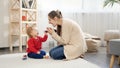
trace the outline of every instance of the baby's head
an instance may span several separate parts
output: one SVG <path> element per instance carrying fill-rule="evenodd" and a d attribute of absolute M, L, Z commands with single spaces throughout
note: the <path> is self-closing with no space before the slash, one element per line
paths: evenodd
<path fill-rule="evenodd" d="M 35 37 L 38 35 L 38 31 L 34 28 L 32 27 L 28 27 L 27 30 L 27 35 L 30 37 L 28 38 Z"/>

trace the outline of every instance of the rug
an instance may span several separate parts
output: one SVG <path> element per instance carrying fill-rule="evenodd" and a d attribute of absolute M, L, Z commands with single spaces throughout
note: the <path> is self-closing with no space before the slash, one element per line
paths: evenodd
<path fill-rule="evenodd" d="M 85 60 L 80 58 L 72 60 L 67 61 L 63 60 L 54 60 L 50 58 L 51 59 L 34 59 L 28 58 L 25 60 L 21 59 L 24 57 L 22 56 L 26 54 L 24 53 L 15 53 L 17 54 L 12 54 L 0 55 L 0 68 L 100 68 L 100 67 Z"/>

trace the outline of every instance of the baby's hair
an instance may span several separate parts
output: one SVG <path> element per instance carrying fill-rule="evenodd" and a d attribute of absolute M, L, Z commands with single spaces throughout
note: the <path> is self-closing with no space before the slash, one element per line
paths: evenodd
<path fill-rule="evenodd" d="M 28 27 L 27 30 L 27 32 L 26 32 L 30 39 L 32 37 L 31 33 L 33 29 L 32 27 Z"/>

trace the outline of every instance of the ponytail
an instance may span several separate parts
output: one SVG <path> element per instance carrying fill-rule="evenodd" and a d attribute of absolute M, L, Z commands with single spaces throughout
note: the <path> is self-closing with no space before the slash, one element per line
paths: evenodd
<path fill-rule="evenodd" d="M 48 14 L 49 17 L 53 19 L 54 17 L 61 18 L 62 18 L 62 14 L 61 11 L 57 10 L 56 11 L 54 10 L 52 11 Z"/>

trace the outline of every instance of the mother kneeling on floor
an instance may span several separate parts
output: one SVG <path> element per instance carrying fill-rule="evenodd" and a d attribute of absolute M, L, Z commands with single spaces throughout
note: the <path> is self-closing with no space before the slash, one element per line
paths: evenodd
<path fill-rule="evenodd" d="M 68 19 L 64 19 L 62 16 L 62 13 L 59 11 L 58 10 L 56 11 L 52 10 L 54 11 L 52 11 L 48 14 L 49 24 L 51 24 L 55 27 L 57 27 L 57 33 L 54 31 L 55 30 L 49 27 L 47 29 L 48 32 L 52 37 L 54 39 L 58 42 L 58 46 L 55 47 L 51 49 L 49 53 L 50 57 L 57 60 L 66 59 L 68 60 L 77 58 L 84 54 L 87 50 L 87 48 L 86 43 L 84 38 L 83 33 L 80 27 L 77 23 L 73 21 Z"/>

